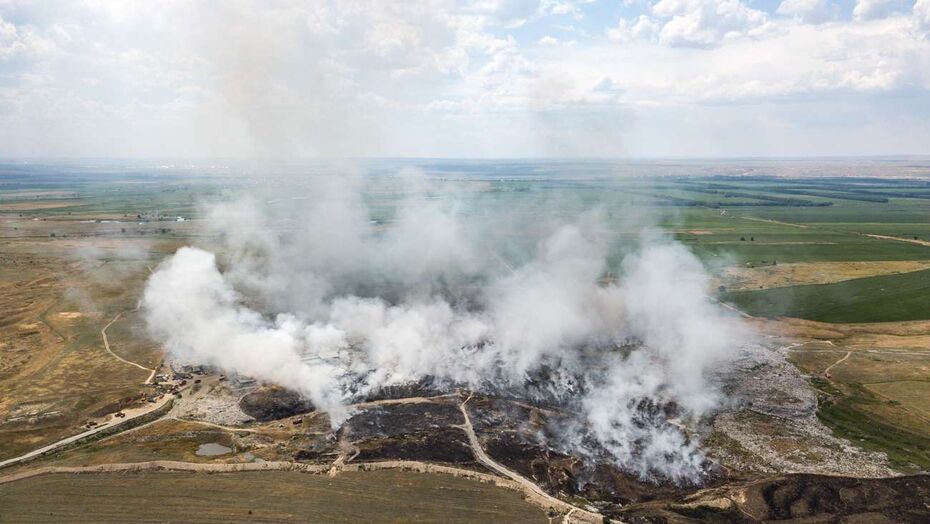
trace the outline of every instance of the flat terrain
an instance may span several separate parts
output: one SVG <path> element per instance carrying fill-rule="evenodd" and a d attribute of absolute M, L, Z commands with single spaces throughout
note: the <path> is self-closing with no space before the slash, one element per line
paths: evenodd
<path fill-rule="evenodd" d="M 143 384 L 150 373 L 121 361 L 105 351 L 101 330 L 122 312 L 124 316 L 109 327 L 112 350 L 127 359 L 136 359 L 147 367 L 158 366 L 162 350 L 147 340 L 133 312 L 147 271 L 148 257 L 134 258 L 124 253 L 139 253 L 139 244 L 128 243 L 109 249 L 96 246 L 93 238 L 45 239 L 40 240 L 26 239 L 0 239 L 0 257 L 16 262 L 0 265 L 0 368 L 0 460 L 82 431 L 81 427 L 87 420 L 102 417 L 129 406 L 149 391 Z"/>
<path fill-rule="evenodd" d="M 185 223 L 176 221 L 175 215 L 190 210 L 190 192 L 180 199 L 168 181 L 141 183 L 130 176 L 103 177 L 97 176 L 20 173 L 18 168 L 11 173 L 0 173 L 0 461 L 85 431 L 88 423 L 107 424 L 113 414 L 139 404 L 152 389 L 143 384 L 150 373 L 113 355 L 154 370 L 162 360 L 162 349 L 148 340 L 135 310 L 150 268 L 179 245 Z M 106 352 L 101 331 L 106 325 L 112 353 Z M 158 218 L 163 211 L 171 212 L 171 222 Z"/>
<path fill-rule="evenodd" d="M 885 322 L 924 320 L 930 311 L 930 269 L 899 274 L 852 279 L 829 284 L 800 285 L 761 290 L 735 292 L 724 295 L 725 300 L 754 316 L 773 317 L 784 316 L 836 323 Z"/>
<path fill-rule="evenodd" d="M 806 323 L 799 325 L 800 333 L 806 332 L 814 337 L 792 348 L 787 356 L 801 371 L 809 374 L 819 396 L 819 417 L 839 435 L 865 448 L 886 452 L 893 464 L 905 471 L 918 471 L 930 469 L 930 379 L 930 347 L 927 343 L 930 333 L 930 322 L 859 324 L 828 324 Z"/>
<path fill-rule="evenodd" d="M 930 207 L 930 182 L 909 166 L 909 178 L 866 176 L 742 176 L 743 170 L 724 166 L 644 166 L 652 177 L 614 176 L 611 166 L 546 163 L 437 164 L 424 161 L 423 170 L 444 177 L 438 187 L 463 200 L 462 210 L 476 221 L 485 220 L 510 241 L 498 256 L 504 264 L 518 265 L 535 246 L 544 223 L 573 220 L 592 209 L 601 214 L 613 243 L 609 260 L 616 269 L 645 224 L 659 227 L 688 246 L 709 268 L 713 277 L 707 293 L 756 317 L 764 343 L 783 348 L 811 399 L 809 414 L 824 434 L 781 431 L 782 420 L 749 410 L 732 419 L 733 425 L 769 439 L 772 449 L 794 460 L 775 472 L 827 461 L 803 441 L 834 436 L 865 452 L 881 452 L 889 459 L 870 471 L 930 471 Z M 142 382 L 162 363 L 163 351 L 146 338 L 144 322 L 136 307 L 150 269 L 183 244 L 211 242 L 202 229 L 199 202 L 247 192 L 261 199 L 265 182 L 235 180 L 197 169 L 169 171 L 117 166 L 0 166 L 0 461 L 85 431 L 89 422 L 108 425 L 119 411 L 139 405 L 153 389 Z M 218 474 L 164 473 L 51 475 L 0 485 L 0 521 L 281 521 L 389 520 L 392 514 L 411 520 L 534 521 L 545 517 L 513 492 L 463 479 L 405 472 L 344 472 L 335 478 L 287 472 Z M 346 456 L 334 451 L 325 419 L 310 416 L 242 427 L 224 414 L 235 411 L 237 395 L 214 375 L 188 390 L 171 416 L 141 428 L 80 445 L 1 472 L 5 474 L 40 466 L 176 460 L 194 463 L 241 463 L 257 460 L 295 460 L 298 450 L 329 450 L 308 460 L 325 465 Z M 388 180 L 365 196 L 375 228 L 388 229 L 397 211 L 396 181 Z M 466 437 L 452 426 L 438 438 L 454 452 Z M 386 440 L 416 451 L 422 435 L 397 434 Z M 724 442 L 734 457 L 749 455 L 751 440 Z M 203 444 L 219 444 L 232 450 L 216 457 L 196 454 Z M 381 444 L 355 450 L 368 454 L 388 448 Z M 112 353 L 106 352 L 101 332 L 105 327 Z M 293 191 L 297 199 L 302 188 L 298 179 Z"/>
<path fill-rule="evenodd" d="M 0 485 L 0 522 L 150 522 L 192 521 L 203 522 L 454 522 L 547 522 L 544 512 L 523 501 L 519 493 L 476 481 L 446 475 L 392 471 L 344 472 L 335 477 L 292 472 L 200 473 L 155 472 L 46 475 Z"/>
<path fill-rule="evenodd" d="M 720 280 L 729 293 L 765 289 L 820 284 L 827 284 L 874 276 L 908 273 L 930 268 L 930 261 L 916 260 L 912 261 L 878 262 L 874 261 L 840 262 L 809 262 L 787 263 L 755 267 L 730 266 L 723 269 Z"/>

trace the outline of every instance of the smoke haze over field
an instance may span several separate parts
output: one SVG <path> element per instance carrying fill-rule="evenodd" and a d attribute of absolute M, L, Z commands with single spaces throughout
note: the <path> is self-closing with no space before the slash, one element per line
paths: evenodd
<path fill-rule="evenodd" d="M 143 303 L 151 332 L 178 360 L 212 365 L 293 388 L 329 414 L 336 427 L 350 414 L 349 403 L 383 387 L 427 378 L 485 392 L 507 392 L 561 404 L 579 413 L 577 425 L 560 436 L 560 444 L 576 451 L 606 453 L 619 465 L 647 477 L 663 477 L 681 481 L 700 480 L 704 460 L 693 441 L 643 405 L 675 406 L 676 414 L 693 423 L 713 410 L 721 399 L 709 375 L 748 335 L 736 320 L 707 297 L 708 281 L 702 265 L 686 248 L 655 229 L 644 228 L 617 268 L 608 267 L 611 233 L 603 214 L 592 209 L 569 222 L 485 219 L 478 199 L 415 175 L 400 177 L 402 196 L 388 225 L 372 220 L 372 206 L 365 198 L 375 191 L 364 177 L 319 177 L 298 197 L 226 201 L 206 206 L 207 229 L 223 241 L 218 255 L 198 247 L 183 248 L 157 268 L 147 284 Z M 597 282 L 610 271 L 618 277 L 609 284 Z M 522 239 L 523 255 L 512 255 Z"/>

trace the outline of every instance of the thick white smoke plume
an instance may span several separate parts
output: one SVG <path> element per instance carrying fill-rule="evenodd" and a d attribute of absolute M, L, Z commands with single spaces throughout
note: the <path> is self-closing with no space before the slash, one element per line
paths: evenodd
<path fill-rule="evenodd" d="M 393 219 L 386 225 L 371 218 L 370 189 L 357 179 L 330 179 L 316 184 L 306 197 L 228 202 L 210 206 L 206 214 L 210 232 L 222 241 L 219 256 L 198 247 L 185 247 L 158 267 L 145 288 L 144 304 L 150 330 L 179 360 L 212 365 L 279 384 L 302 393 L 338 425 L 351 413 L 351 402 L 383 387 L 428 378 L 485 392 L 522 392 L 579 411 L 578 425 L 561 438 L 562 445 L 584 450 L 594 446 L 619 465 L 648 478 L 661 477 L 684 481 L 700 479 L 704 460 L 695 443 L 667 419 L 671 412 L 687 425 L 710 413 L 721 401 L 709 375 L 746 336 L 739 322 L 707 296 L 709 283 L 701 262 L 683 246 L 655 231 L 642 233 L 618 268 L 609 268 L 610 227 L 595 213 L 584 214 L 571 224 L 535 223 L 532 217 L 524 224 L 481 219 L 480 204 L 418 183 L 405 185 Z M 528 245 L 524 256 L 514 255 L 520 242 Z"/>

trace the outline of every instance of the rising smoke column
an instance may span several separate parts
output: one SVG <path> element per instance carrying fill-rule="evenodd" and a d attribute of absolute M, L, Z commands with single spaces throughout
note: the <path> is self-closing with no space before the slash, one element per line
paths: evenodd
<path fill-rule="evenodd" d="M 643 477 L 693 481 L 701 477 L 704 459 L 695 443 L 652 408 L 671 405 L 691 423 L 714 410 L 720 396 L 708 377 L 713 366 L 745 340 L 746 332 L 721 308 L 707 297 L 708 278 L 700 262 L 683 246 L 657 232 L 643 232 L 636 249 L 623 258 L 618 283 L 597 284 L 606 271 L 609 236 L 597 214 L 585 215 L 571 224 L 552 225 L 524 262 L 514 265 L 497 258 L 502 246 L 491 244 L 476 225 L 462 218 L 464 202 L 424 200 L 419 190 L 400 203 L 394 223 L 386 230 L 371 224 L 360 184 L 329 181 L 282 224 L 266 203 L 249 200 L 218 204 L 207 212 L 209 230 L 225 239 L 223 272 L 212 253 L 196 247 L 183 248 L 157 268 L 147 284 L 143 303 L 151 334 L 181 361 L 209 364 L 292 388 L 308 398 L 338 426 L 350 413 L 348 403 L 377 389 L 429 377 L 484 391 L 519 391 L 543 370 L 556 379 L 531 392 L 571 403 L 581 414 L 579 425 L 561 439 L 575 450 L 601 454 Z M 636 348 L 627 352 L 615 350 L 623 345 Z"/>

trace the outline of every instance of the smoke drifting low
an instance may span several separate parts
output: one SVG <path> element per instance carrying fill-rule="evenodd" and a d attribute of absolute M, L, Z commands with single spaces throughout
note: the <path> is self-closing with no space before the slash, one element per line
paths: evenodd
<path fill-rule="evenodd" d="M 708 278 L 700 261 L 689 250 L 656 230 L 645 228 L 617 268 L 609 268 L 610 228 L 597 212 L 586 213 L 571 223 L 524 223 L 484 220 L 476 199 L 438 191 L 422 178 L 407 179 L 389 226 L 373 220 L 365 178 L 321 178 L 304 196 L 218 203 L 207 207 L 207 228 L 223 242 L 218 256 L 199 247 L 184 247 L 157 268 L 147 284 L 144 301 L 150 332 L 180 361 L 207 364 L 284 385 L 306 396 L 338 426 L 351 414 L 351 402 L 387 386 L 425 379 L 491 393 L 506 393 L 561 405 L 577 414 L 577 423 L 561 431 L 557 445 L 605 457 L 645 478 L 665 478 L 681 482 L 701 480 L 705 461 L 695 443 L 667 420 L 670 412 L 689 425 L 712 412 L 722 399 L 709 375 L 748 335 L 738 321 L 707 297 Z M 521 257 L 517 245 L 528 245 Z"/>

